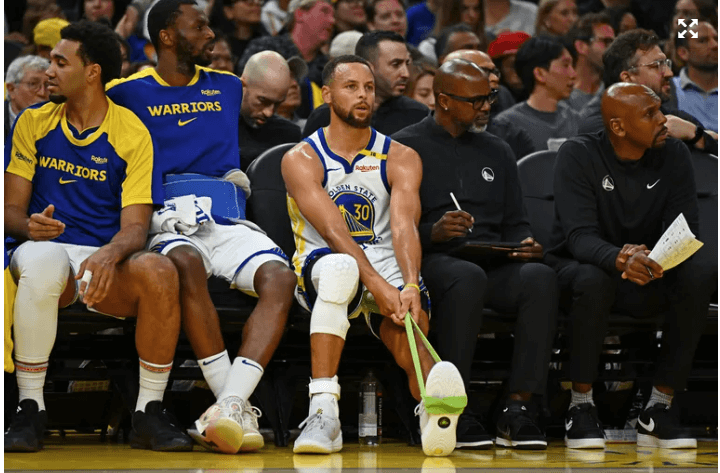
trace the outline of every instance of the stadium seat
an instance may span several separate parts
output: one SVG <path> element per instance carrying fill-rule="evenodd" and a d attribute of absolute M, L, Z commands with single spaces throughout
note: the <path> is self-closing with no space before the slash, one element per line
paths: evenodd
<path fill-rule="evenodd" d="M 556 151 L 542 150 L 530 154 L 520 159 L 517 164 L 520 184 L 522 188 L 524 201 L 533 235 L 537 241 L 545 247 L 550 243 L 554 218 L 554 198 L 553 189 L 554 167 Z"/>
<path fill-rule="evenodd" d="M 695 257 L 701 258 L 711 264 L 717 265 L 718 257 L 718 158 L 714 155 L 693 150 L 692 156 L 698 199 L 700 226 L 700 233 L 699 238 L 704 244 Z M 717 323 L 717 292 L 714 297 L 715 306 L 711 308 L 711 319 L 714 315 L 715 327 Z"/>

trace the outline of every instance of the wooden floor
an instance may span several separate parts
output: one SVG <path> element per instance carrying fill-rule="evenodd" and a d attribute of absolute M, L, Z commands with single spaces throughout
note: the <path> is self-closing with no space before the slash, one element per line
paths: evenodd
<path fill-rule="evenodd" d="M 698 450 L 668 450 L 637 448 L 635 444 L 609 444 L 605 451 L 583 451 L 566 449 L 561 442 L 552 442 L 546 452 L 526 452 L 497 448 L 485 451 L 457 450 L 449 457 L 441 458 L 425 457 L 420 447 L 411 447 L 403 442 L 389 440 L 376 448 L 362 448 L 354 442 L 346 444 L 342 452 L 331 455 L 294 455 L 291 448 L 277 448 L 271 443 L 258 453 L 229 456 L 211 453 L 196 446 L 194 452 L 170 454 L 131 449 L 125 444 L 99 442 L 97 435 L 70 435 L 64 439 L 57 436 L 48 437 L 44 451 L 32 454 L 4 454 L 4 471 L 133 471 L 170 471 L 199 473 L 229 471 L 241 471 L 254 472 L 293 469 L 300 473 L 316 473 L 361 470 L 369 472 L 382 471 L 415 471 L 445 473 L 460 471 L 556 471 L 571 472 L 584 470 L 650 472 L 660 469 L 664 471 L 718 471 L 718 442 L 699 442 Z"/>

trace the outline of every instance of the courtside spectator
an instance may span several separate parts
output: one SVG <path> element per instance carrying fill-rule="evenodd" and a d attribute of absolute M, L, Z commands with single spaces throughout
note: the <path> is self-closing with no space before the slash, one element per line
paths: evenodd
<path fill-rule="evenodd" d="M 35 54 L 50 60 L 50 52 L 61 39 L 60 31 L 70 23 L 62 18 L 50 18 L 38 22 L 33 31 L 33 39 L 35 46 Z"/>
<path fill-rule="evenodd" d="M 535 35 L 545 35 L 561 37 L 568 33 L 578 19 L 578 12 L 575 0 L 541 0 L 538 6 L 538 10 L 536 20 Z"/>
<path fill-rule="evenodd" d="M 578 122 L 577 115 L 563 100 L 570 96 L 576 77 L 572 64 L 572 57 L 560 41 L 551 37 L 538 36 L 532 38 L 523 44 L 518 51 L 515 63 L 515 67 L 523 83 L 524 88 L 530 93 L 527 101 L 519 103 L 498 115 L 496 121 L 514 121 L 527 130 L 533 141 L 534 147 L 538 150 L 548 149 L 577 133 Z"/>
<path fill-rule="evenodd" d="M 577 76 L 574 88 L 567 102 L 574 111 L 579 112 L 595 95 L 603 90 L 602 83 L 602 76 L 603 68 L 602 55 L 614 40 L 615 36 L 613 29 L 610 25 L 610 18 L 604 14 L 590 13 L 582 16 L 568 34 L 566 43 L 569 50 L 574 59 L 574 66 Z"/>
<path fill-rule="evenodd" d="M 367 26 L 369 31 L 379 30 L 386 31 L 393 31 L 405 37 L 407 33 L 407 19 L 404 5 L 402 0 L 368 0 L 366 4 Z"/>
<path fill-rule="evenodd" d="M 22 56 L 16 59 L 10 64 L 5 77 L 5 85 L 7 92 L 7 98 L 4 105 L 4 136 L 7 137 L 17 117 L 23 109 L 31 105 L 47 100 L 49 95 L 47 87 L 47 77 L 45 73 L 50 64 L 46 58 L 32 56 Z"/>
<path fill-rule="evenodd" d="M 717 30 L 709 21 L 702 21 L 692 29 L 697 38 L 688 33 L 682 38 L 675 38 L 676 52 L 686 65 L 680 72 L 679 76 L 673 78 L 677 100 L 679 110 L 689 113 L 700 121 L 706 129 L 718 132 L 718 37 Z"/>
<path fill-rule="evenodd" d="M 500 83 L 507 87 L 516 101 L 526 100 L 528 93 L 524 90 L 522 81 L 515 68 L 515 63 L 517 51 L 524 42 L 528 40 L 531 36 L 521 31 L 508 32 L 501 33 L 495 40 L 491 42 L 488 48 L 488 53 L 501 73 Z"/>
<path fill-rule="evenodd" d="M 426 0 L 419 2 L 407 9 L 407 39 L 408 43 L 414 46 L 418 46 L 421 41 L 430 36 L 435 24 L 437 14 L 442 5 L 442 0 Z"/>
<path fill-rule="evenodd" d="M 336 34 L 341 32 L 354 30 L 361 32 L 365 32 L 367 28 L 367 18 L 364 6 L 364 0 L 333 0 L 335 11 L 335 28 Z"/>

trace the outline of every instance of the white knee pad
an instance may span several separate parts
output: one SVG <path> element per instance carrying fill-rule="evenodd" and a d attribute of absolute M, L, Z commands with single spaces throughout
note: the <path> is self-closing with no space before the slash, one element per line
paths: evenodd
<path fill-rule="evenodd" d="M 11 261 L 11 271 L 18 284 L 14 308 L 15 359 L 22 362 L 31 363 L 47 361 L 55 340 L 59 299 L 66 286 L 70 264 L 69 256 L 62 246 L 52 242 L 26 242 L 16 250 Z"/>
<path fill-rule="evenodd" d="M 359 280 L 359 271 L 355 259 L 348 255 L 342 254 L 331 254 L 321 258 L 315 265 L 312 270 L 311 278 L 318 295 L 312 313 L 310 327 L 310 333 L 328 333 L 344 339 L 350 326 L 347 317 L 347 311 L 348 305 L 357 291 Z"/>

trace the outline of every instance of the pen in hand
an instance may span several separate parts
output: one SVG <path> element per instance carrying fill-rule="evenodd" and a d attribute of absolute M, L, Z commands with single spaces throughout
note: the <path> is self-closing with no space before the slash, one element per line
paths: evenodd
<path fill-rule="evenodd" d="M 654 280 L 654 276 L 650 268 L 646 266 L 646 268 L 652 280 L 653 278 Z"/>
<path fill-rule="evenodd" d="M 459 204 L 454 195 L 451 191 L 450 193 L 450 196 L 454 203 L 458 211 L 462 211 L 461 206 L 460 208 Z M 467 232 L 472 233 L 472 228 L 469 228 Z"/>

